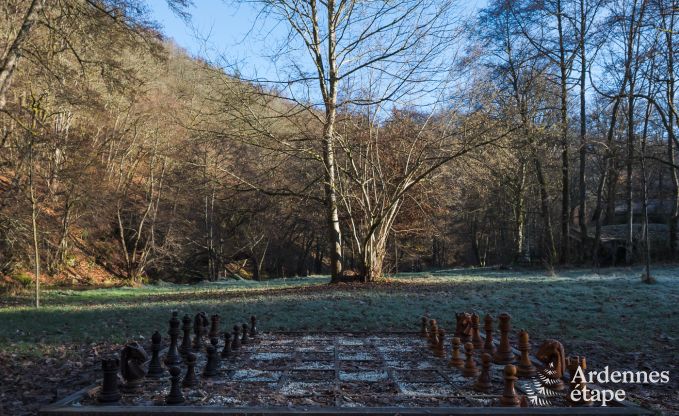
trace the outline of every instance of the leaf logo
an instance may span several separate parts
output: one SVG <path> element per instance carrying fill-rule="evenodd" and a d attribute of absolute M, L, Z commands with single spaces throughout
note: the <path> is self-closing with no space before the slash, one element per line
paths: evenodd
<path fill-rule="evenodd" d="M 552 363 L 550 363 L 549 367 L 545 368 L 539 372 L 526 383 L 522 386 L 526 394 L 527 398 L 532 406 L 548 407 L 554 405 L 550 398 L 560 395 L 549 387 L 558 383 L 558 380 L 551 378 L 557 374 Z"/>

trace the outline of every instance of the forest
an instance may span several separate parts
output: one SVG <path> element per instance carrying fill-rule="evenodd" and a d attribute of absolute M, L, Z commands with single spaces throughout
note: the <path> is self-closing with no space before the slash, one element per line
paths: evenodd
<path fill-rule="evenodd" d="M 642 280 L 653 282 L 651 263 L 675 261 L 678 249 L 679 187 L 677 156 L 676 37 L 679 3 L 675 0 L 491 0 L 471 16 L 456 2 L 445 0 L 405 0 L 397 2 L 311 1 L 242 1 L 275 21 L 289 33 L 271 57 L 280 69 L 274 78 L 243 73 L 228 55 L 212 59 L 191 55 L 166 37 L 142 0 L 6 0 L 0 7 L 0 280 L 3 291 L 39 290 L 42 285 L 140 284 L 151 281 L 191 282 L 235 277 L 255 280 L 329 273 L 334 281 L 353 279 L 371 282 L 390 274 L 458 266 L 602 267 L 637 264 L 646 265 Z M 191 20 L 189 0 L 169 0 L 169 6 L 183 19 Z"/>

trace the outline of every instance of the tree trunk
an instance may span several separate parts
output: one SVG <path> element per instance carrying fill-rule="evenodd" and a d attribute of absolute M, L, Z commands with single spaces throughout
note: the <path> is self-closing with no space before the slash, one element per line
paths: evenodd
<path fill-rule="evenodd" d="M 578 217 L 581 239 L 581 261 L 584 261 L 586 243 L 588 239 L 586 212 L 587 207 L 586 202 L 586 156 L 587 152 L 586 133 L 586 90 L 585 86 L 586 80 L 586 45 L 585 41 L 586 25 L 585 0 L 580 0 L 580 34 L 579 43 L 581 64 L 580 85 L 580 127 L 579 160 L 579 206 Z"/>
<path fill-rule="evenodd" d="M 559 41 L 559 58 L 561 95 L 560 100 L 560 125 L 562 153 L 562 196 L 561 219 L 561 250 L 560 263 L 568 263 L 570 259 L 570 200 L 569 177 L 570 173 L 569 158 L 568 127 L 568 107 L 567 84 L 568 70 L 566 60 L 566 55 L 562 22 L 563 17 L 561 7 L 561 1 L 557 0 L 557 22 Z"/>
<path fill-rule="evenodd" d="M 549 197 L 547 187 L 542 168 L 542 164 L 537 155 L 534 155 L 534 163 L 539 187 L 541 206 L 541 214 L 543 221 L 547 254 L 547 260 L 550 265 L 554 264 L 557 258 L 551 220 L 551 215 L 549 209 Z"/>

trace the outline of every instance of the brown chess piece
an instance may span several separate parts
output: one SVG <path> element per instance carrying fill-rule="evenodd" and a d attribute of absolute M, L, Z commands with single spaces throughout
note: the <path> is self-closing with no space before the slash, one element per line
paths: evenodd
<path fill-rule="evenodd" d="M 493 318 L 491 314 L 487 314 L 484 318 L 484 323 L 485 339 L 483 349 L 483 351 L 493 356 L 496 351 L 493 341 Z"/>
<path fill-rule="evenodd" d="M 543 363 L 545 367 L 540 372 L 544 377 L 542 380 L 544 386 L 552 390 L 559 391 L 563 390 L 565 386 L 563 379 L 566 368 L 566 357 L 563 345 L 559 341 L 552 339 L 548 339 L 543 342 L 535 355 L 538 360 Z"/>
<path fill-rule="evenodd" d="M 471 315 L 467 312 L 461 312 L 456 314 L 456 323 L 455 336 L 460 338 L 463 343 L 471 341 Z"/>
<path fill-rule="evenodd" d="M 435 327 L 435 332 L 433 332 L 433 336 L 430 342 L 429 348 L 435 353 L 439 343 L 439 329 Z M 434 331 L 434 329 L 431 330 Z"/>
<path fill-rule="evenodd" d="M 517 370 L 515 366 L 511 364 L 506 364 L 504 371 L 504 388 L 502 396 L 500 399 L 501 406 L 506 407 L 519 407 L 520 403 L 520 399 L 516 392 L 515 387 L 515 383 L 517 379 L 516 374 Z"/>
<path fill-rule="evenodd" d="M 430 345 L 434 343 L 434 339 L 437 337 L 438 333 L 438 327 L 437 322 L 435 319 L 431 319 L 429 322 L 430 327 L 429 332 L 429 336 L 428 340 Z"/>
<path fill-rule="evenodd" d="M 449 367 L 453 367 L 462 368 L 464 365 L 464 360 L 462 359 L 460 350 L 461 342 L 460 338 L 454 336 L 451 341 L 451 358 L 448 364 Z"/>
<path fill-rule="evenodd" d="M 499 319 L 500 337 L 500 342 L 494 357 L 494 363 L 499 364 L 511 364 L 516 360 L 509 341 L 509 334 L 511 327 L 510 323 L 511 317 L 508 313 L 501 313 L 498 318 Z"/>
<path fill-rule="evenodd" d="M 441 358 L 445 358 L 445 333 L 444 329 L 440 328 L 439 327 L 438 334 L 438 341 L 434 349 L 434 355 L 437 357 Z"/>
<path fill-rule="evenodd" d="M 529 336 L 528 332 L 524 329 L 519 332 L 519 344 L 518 348 L 521 352 L 520 360 L 517 371 L 518 378 L 529 378 L 535 376 L 537 372 L 536 369 L 530 359 L 530 350 L 531 348 L 529 340 Z"/>
<path fill-rule="evenodd" d="M 427 318 L 426 316 L 422 316 L 421 321 L 421 325 L 420 336 L 424 338 L 427 338 L 429 335 L 427 327 Z"/>
<path fill-rule="evenodd" d="M 473 355 L 474 348 L 472 342 L 468 342 L 464 344 L 465 355 L 466 357 L 462 375 L 466 377 L 475 377 L 479 375 L 479 370 L 475 363 Z"/>
<path fill-rule="evenodd" d="M 580 390 L 581 392 L 578 396 L 579 400 L 572 400 L 571 394 L 566 395 L 570 403 L 584 406 L 589 406 L 593 404 L 590 398 L 585 399 L 584 392 L 588 390 L 586 381 L 579 382 L 575 380 L 577 369 L 581 368 L 584 375 L 584 370 L 586 370 L 587 366 L 585 357 L 574 356 L 576 357 L 568 357 L 566 360 L 566 366 L 569 372 L 569 386 L 571 387 L 571 391 L 576 390 Z"/>
<path fill-rule="evenodd" d="M 475 313 L 471 315 L 471 340 L 476 350 L 481 350 L 484 344 L 479 332 L 480 322 L 480 318 L 478 314 Z"/>
<path fill-rule="evenodd" d="M 490 371 L 492 356 L 487 353 L 482 353 L 482 369 L 479 377 L 473 387 L 474 391 L 484 392 L 488 392 L 491 387 L 491 380 Z"/>

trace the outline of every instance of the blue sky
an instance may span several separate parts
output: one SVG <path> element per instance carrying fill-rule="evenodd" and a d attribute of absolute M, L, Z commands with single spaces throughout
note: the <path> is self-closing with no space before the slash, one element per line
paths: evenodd
<path fill-rule="evenodd" d="M 188 24 L 173 14 L 168 8 L 165 0 L 148 0 L 152 17 L 161 25 L 163 33 L 189 52 L 191 55 L 203 57 L 213 62 L 219 57 L 224 57 L 231 63 L 237 64 L 245 77 L 259 76 L 269 78 L 275 73 L 275 69 L 266 54 L 275 45 L 281 42 L 286 32 L 285 27 L 277 26 L 275 21 L 260 19 L 255 25 L 258 15 L 256 9 L 249 5 L 235 5 L 236 2 L 228 2 L 220 0 L 194 0 L 195 5 L 190 11 L 193 19 Z M 460 0 L 461 13 L 470 13 L 484 6 L 488 0 Z"/>

